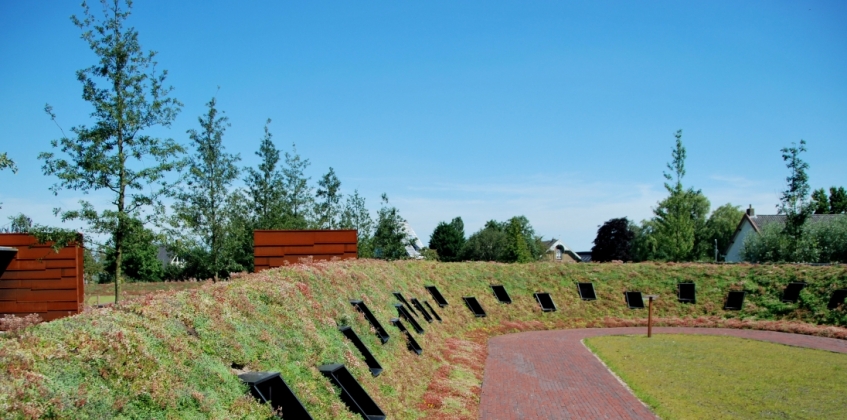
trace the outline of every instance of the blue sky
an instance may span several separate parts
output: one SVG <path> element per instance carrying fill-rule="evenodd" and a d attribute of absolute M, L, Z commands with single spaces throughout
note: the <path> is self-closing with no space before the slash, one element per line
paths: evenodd
<path fill-rule="evenodd" d="M 167 69 L 175 97 L 186 105 L 171 128 L 154 132 L 182 143 L 213 95 L 231 120 L 224 140 L 227 150 L 241 155 L 243 165 L 257 165 L 255 156 L 267 117 L 279 149 L 290 150 L 292 142 L 312 164 L 308 171 L 313 183 L 332 166 L 347 194 L 358 188 L 374 213 L 384 192 L 426 243 L 437 222 L 462 216 L 468 235 L 490 220 L 526 214 L 539 235 L 559 238 L 576 250 L 589 250 L 598 226 L 612 217 L 650 218 L 652 207 L 665 196 L 662 173 L 669 158 L 676 130 L 681 128 L 688 155 L 684 184 L 702 190 L 715 208 L 728 202 L 745 207 L 752 204 L 760 214 L 774 213 L 787 173 L 778 149 L 805 138 L 813 188 L 847 184 L 847 1 L 533 2 L 203 2 L 137 1 L 129 23 L 138 30 L 143 49 L 158 51 L 159 68 Z M 37 156 L 62 134 L 42 109 L 50 102 L 63 128 L 89 123 L 90 106 L 84 102 L 74 72 L 97 61 L 68 18 L 81 10 L 75 2 L 0 2 L 0 148 L 18 163 L 19 173 L 0 172 L 0 226 L 20 211 L 43 224 L 60 225 L 51 208 L 72 208 L 82 194 L 75 191 L 49 192 L 55 178 L 43 176 Z M 101 206 L 109 198 L 94 192 L 86 198 Z"/>

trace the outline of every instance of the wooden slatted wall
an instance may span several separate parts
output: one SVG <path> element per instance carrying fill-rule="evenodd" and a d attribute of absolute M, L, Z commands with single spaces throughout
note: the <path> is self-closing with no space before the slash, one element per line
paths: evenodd
<path fill-rule="evenodd" d="M 357 259 L 357 230 L 255 230 L 254 235 L 254 271 L 258 272 L 266 269 L 299 262 L 303 258 L 312 257 L 313 261 L 326 261 L 334 258 L 343 259 Z"/>
<path fill-rule="evenodd" d="M 73 244 L 61 249 L 57 253 L 47 244 L 38 244 L 36 238 L 27 234 L 0 234 L 0 246 L 4 246 L 17 248 L 18 252 L 0 278 L 0 315 L 11 314 L 22 316 L 34 313 L 40 315 L 43 320 L 48 321 L 81 312 L 84 301 L 83 262 L 83 247 Z"/>

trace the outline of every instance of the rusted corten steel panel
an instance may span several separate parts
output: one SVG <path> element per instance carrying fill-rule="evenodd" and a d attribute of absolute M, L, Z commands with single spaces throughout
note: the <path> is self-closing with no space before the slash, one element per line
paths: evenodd
<path fill-rule="evenodd" d="M 258 272 L 267 269 L 300 262 L 302 259 L 311 257 L 312 261 L 326 261 L 334 259 L 357 259 L 357 230 L 255 230 L 254 235 L 254 271 Z"/>
<path fill-rule="evenodd" d="M 0 234 L 0 246 L 13 247 L 19 250 L 0 278 L 0 315 L 9 314 L 24 316 L 35 313 L 47 321 L 79 313 L 82 309 L 84 301 L 83 257 L 84 249 L 76 244 L 71 244 L 57 252 L 51 248 L 51 243 L 39 244 L 34 236 L 27 234 Z"/>

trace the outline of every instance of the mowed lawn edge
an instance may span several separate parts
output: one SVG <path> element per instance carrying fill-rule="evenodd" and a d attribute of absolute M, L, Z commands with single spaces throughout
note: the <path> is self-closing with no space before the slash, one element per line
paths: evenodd
<path fill-rule="evenodd" d="M 825 351 L 737 337 L 709 335 L 658 334 L 649 339 L 643 335 L 615 335 L 591 337 L 584 340 L 584 344 L 645 403 L 662 419 L 767 418 L 838 418 L 847 414 L 847 402 L 842 395 L 847 386 L 847 354 Z"/>

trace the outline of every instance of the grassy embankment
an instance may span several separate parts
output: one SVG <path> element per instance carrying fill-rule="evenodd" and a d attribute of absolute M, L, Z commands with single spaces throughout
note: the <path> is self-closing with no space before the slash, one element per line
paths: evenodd
<path fill-rule="evenodd" d="M 586 344 L 620 377 L 627 383 L 636 395 L 664 419 L 769 418 L 803 418 L 826 419 L 842 418 L 847 412 L 847 400 L 842 396 L 847 384 L 847 355 L 819 350 L 797 348 L 779 344 L 730 337 L 685 335 L 658 335 L 650 339 L 643 336 L 615 336 L 595 337 L 585 340 Z"/>
<path fill-rule="evenodd" d="M 633 289 L 664 296 L 654 305 L 659 325 L 687 325 L 752 327 L 847 337 L 847 330 L 833 326 L 817 327 L 813 324 L 846 325 L 847 315 L 842 308 L 832 312 L 825 308 L 830 291 L 847 285 L 846 267 L 677 265 L 673 264 L 527 264 L 398 262 L 358 261 L 291 266 L 189 290 L 160 292 L 131 300 L 115 308 L 91 310 L 80 315 L 36 326 L 0 339 L 0 411 L 11 417 L 101 418 L 115 416 L 157 418 L 214 417 L 267 417 L 271 411 L 249 399 L 232 366 L 243 365 L 246 370 L 278 370 L 316 419 L 354 419 L 315 366 L 335 362 L 344 363 L 391 418 L 476 418 L 487 337 L 525 330 L 573 327 L 644 325 L 646 312 L 625 309 L 622 292 Z M 416 337 L 425 350 L 422 357 L 408 351 L 400 334 L 387 321 L 395 316 L 393 290 L 434 303 L 423 286 L 437 284 L 451 305 L 437 309 L 445 322 L 425 325 L 426 333 Z M 386 370 L 373 379 L 354 347 L 336 330 L 339 324 L 351 325 Z M 393 337 L 383 346 L 348 301 L 362 298 Z M 778 302 L 784 285 L 797 279 L 811 283 L 796 306 Z M 697 305 L 679 304 L 673 297 L 677 281 L 696 281 L 698 290 Z M 725 312 L 721 309 L 726 290 L 748 290 L 748 299 L 742 312 Z M 560 310 L 542 314 L 532 296 L 535 291 L 549 291 Z M 573 283 L 578 281 L 594 281 L 599 301 L 580 301 Z M 460 299 L 475 294 L 488 312 L 488 318 L 473 318 Z M 515 302 L 510 305 L 497 304 L 488 285 L 504 284 Z"/>

